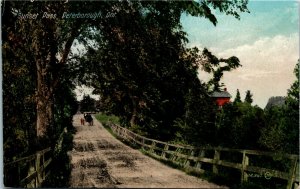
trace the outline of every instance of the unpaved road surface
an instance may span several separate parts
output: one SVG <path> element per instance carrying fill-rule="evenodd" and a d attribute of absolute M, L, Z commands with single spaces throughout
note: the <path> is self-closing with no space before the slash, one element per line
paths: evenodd
<path fill-rule="evenodd" d="M 80 117 L 84 117 L 81 115 L 75 115 L 73 118 L 73 124 L 77 131 L 74 137 L 74 145 L 73 150 L 68 152 L 71 162 L 72 168 L 70 182 L 70 187 L 77 188 L 75 187 L 86 188 L 92 187 L 103 188 L 155 188 L 224 188 L 195 177 L 188 175 L 181 171 L 169 167 L 153 159 L 142 154 L 140 151 L 132 149 L 116 139 L 94 118 L 94 126 L 80 126 Z"/>

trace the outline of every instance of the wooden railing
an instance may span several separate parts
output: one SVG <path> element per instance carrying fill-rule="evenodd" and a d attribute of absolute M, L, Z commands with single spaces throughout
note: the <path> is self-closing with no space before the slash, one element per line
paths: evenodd
<path fill-rule="evenodd" d="M 51 170 L 50 167 L 52 161 L 53 151 L 50 147 L 43 150 L 39 151 L 32 155 L 25 157 L 20 158 L 12 162 L 6 163 L 4 165 L 4 184 L 6 187 L 31 188 L 36 188 L 40 187 L 43 182 L 49 175 Z M 57 154 L 61 150 L 61 146 L 63 141 L 63 133 L 67 132 L 66 127 L 60 135 L 54 150 Z"/>
<path fill-rule="evenodd" d="M 41 151 L 39 151 L 35 154 L 25 157 L 24 157 L 12 162 L 4 164 L 4 185 L 6 186 L 13 187 L 36 188 L 41 186 L 41 184 L 49 174 L 50 173 L 49 166 L 52 160 L 51 153 L 51 148 L 48 148 Z"/>
<path fill-rule="evenodd" d="M 203 173 L 209 171 L 217 175 L 224 168 L 228 168 L 238 170 L 241 176 L 241 182 L 245 182 L 249 179 L 261 178 L 266 179 L 271 179 L 275 178 L 285 180 L 287 189 L 295 189 L 299 184 L 299 156 L 290 154 L 280 154 L 251 150 L 246 150 L 222 148 L 205 147 L 201 148 L 197 147 L 178 145 L 167 143 L 160 141 L 147 138 L 136 134 L 129 130 L 114 124 L 109 124 L 110 127 L 117 136 L 131 143 L 139 146 L 150 155 L 156 158 L 172 162 L 179 165 L 185 169 L 198 173 Z M 283 168 L 279 166 L 280 162 L 284 162 L 288 164 L 288 168 Z M 269 162 L 264 165 L 260 162 Z M 265 166 L 269 164 L 269 167 Z"/>

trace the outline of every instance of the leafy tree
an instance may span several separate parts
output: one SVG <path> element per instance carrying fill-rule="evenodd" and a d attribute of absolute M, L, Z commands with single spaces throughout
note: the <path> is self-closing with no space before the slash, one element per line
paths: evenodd
<path fill-rule="evenodd" d="M 241 98 L 240 94 L 239 89 L 237 89 L 236 98 L 235 96 L 234 103 L 240 103 L 241 102 Z"/>
<path fill-rule="evenodd" d="M 3 23 L 2 27 L 5 31 L 2 33 L 3 45 L 3 75 L 4 83 L 3 88 L 4 104 L 4 154 L 5 160 L 9 161 L 14 158 L 28 154 L 50 144 L 56 136 L 53 132 L 59 132 L 64 125 L 60 125 L 62 120 L 74 113 L 73 111 L 68 113 L 64 110 L 60 112 L 57 107 L 71 107 L 71 92 L 70 80 L 66 79 L 68 75 L 67 66 L 58 65 L 57 57 L 57 49 L 60 48 L 62 53 L 65 52 L 62 46 L 67 45 L 63 39 L 60 47 L 55 39 L 60 37 L 67 36 L 68 31 L 61 31 L 58 36 L 55 26 L 55 19 L 21 19 L 19 14 L 43 12 L 50 10 L 58 14 L 63 11 L 63 7 L 68 6 L 58 2 L 54 3 L 38 2 L 34 3 L 24 2 L 15 2 L 7 1 L 3 7 Z M 37 132 L 37 127 L 47 124 L 52 126 L 47 128 L 48 136 L 47 142 L 37 141 L 37 135 L 41 136 L 45 134 L 44 132 Z M 66 75 L 60 75 L 62 71 Z M 65 94 L 63 100 L 61 94 Z M 65 104 L 58 104 L 63 101 Z M 63 54 L 61 57 L 67 58 Z M 68 122 L 72 121 L 68 118 Z"/>
<path fill-rule="evenodd" d="M 252 96 L 253 96 L 250 91 L 251 90 L 247 90 L 246 92 L 246 96 L 245 97 L 244 102 L 251 104 L 253 101 Z"/>
<path fill-rule="evenodd" d="M 267 126 L 262 131 L 262 135 L 259 140 L 261 147 L 268 150 L 285 152 L 286 153 L 291 153 L 298 154 L 299 152 L 299 91 L 299 60 L 294 70 L 297 79 L 296 80 L 288 91 L 288 96 L 286 99 L 286 105 L 280 106 L 272 106 L 265 110 Z"/>
<path fill-rule="evenodd" d="M 95 111 L 95 101 L 96 103 L 95 99 L 92 98 L 88 95 L 84 95 L 83 98 L 80 103 L 80 111 L 82 112 Z"/>
<path fill-rule="evenodd" d="M 35 71 L 35 83 L 36 92 L 34 101 L 36 105 L 36 135 L 41 138 L 48 137 L 46 134 L 48 128 L 54 127 L 54 96 L 57 89 L 61 82 L 61 75 L 64 73 L 73 42 L 77 38 L 88 29 L 88 24 L 96 21 L 83 22 L 79 19 L 51 19 L 47 18 L 29 19 L 21 19 L 19 15 L 27 13 L 41 13 L 46 12 L 49 14 L 56 14 L 58 18 L 63 15 L 64 12 L 76 12 L 88 10 L 95 10 L 93 3 L 75 2 L 70 3 L 58 2 L 10 2 L 5 2 L 3 18 L 8 21 L 3 23 L 5 28 L 7 29 L 4 35 L 8 35 L 7 40 L 11 45 L 7 48 L 20 48 L 20 55 L 25 55 L 26 51 L 28 56 L 24 56 L 21 61 L 26 61 L 27 57 L 31 57 L 31 62 Z"/>
<path fill-rule="evenodd" d="M 258 141 L 260 136 L 261 129 L 265 127 L 264 114 L 263 110 L 257 106 L 252 106 L 248 103 L 227 103 L 223 108 L 221 112 L 217 115 L 218 131 L 218 145 L 226 147 L 233 148 L 259 149 Z"/>
<path fill-rule="evenodd" d="M 12 13 L 13 12 L 3 11 L 2 34 L 2 54 L 3 60 L 2 64 L 3 76 L 3 139 L 4 161 L 11 161 L 19 157 L 26 155 L 32 151 L 31 145 L 36 145 L 35 136 L 34 123 L 36 118 L 35 109 L 35 91 L 36 83 L 31 81 L 36 80 L 36 72 L 33 60 L 29 49 L 23 47 L 21 38 L 17 35 L 19 28 L 11 25 L 13 23 L 17 20 Z M 9 2 L 6 8 L 11 9 Z"/>
<path fill-rule="evenodd" d="M 241 66 L 238 58 L 234 56 L 226 59 L 222 58 L 219 59 L 205 48 L 203 49 L 202 55 L 200 59 L 200 63 L 201 65 L 203 70 L 214 75 L 212 79 L 208 81 L 207 86 L 210 91 L 220 91 L 220 88 L 224 86 L 219 84 L 219 83 L 225 71 L 230 71 L 237 68 Z"/>
<path fill-rule="evenodd" d="M 114 11 L 115 16 L 108 19 L 103 23 L 103 28 L 99 31 L 101 36 L 97 40 L 99 45 L 98 48 L 89 48 L 88 54 L 81 60 L 81 65 L 89 65 L 85 67 L 92 73 L 89 78 L 85 75 L 83 80 L 98 81 L 92 84 L 106 101 L 111 105 L 109 108 L 110 112 L 121 117 L 122 124 L 132 128 L 138 125 L 151 136 L 168 140 L 170 136 L 174 135 L 177 128 L 172 126 L 175 119 L 185 117 L 187 106 L 186 97 L 191 93 L 196 95 L 195 91 L 202 89 L 197 98 L 201 98 L 204 102 L 208 97 L 207 91 L 204 89 L 205 85 L 201 83 L 197 77 L 197 69 L 204 65 L 199 60 L 207 62 L 206 68 L 216 75 L 213 83 L 217 89 L 218 83 L 224 71 L 228 71 L 233 68 L 238 67 L 238 59 L 234 57 L 227 59 L 217 59 L 217 62 L 212 62 L 211 57 L 217 58 L 206 49 L 200 56 L 198 49 L 185 49 L 186 35 L 182 30 L 180 22 L 180 17 L 183 12 L 197 16 L 202 16 L 208 18 L 216 25 L 216 20 L 209 7 L 220 8 L 221 12 L 227 12 L 227 5 L 234 6 L 234 3 L 217 3 L 213 1 L 197 3 L 192 1 L 182 2 L 173 1 L 169 2 L 149 2 L 135 1 L 130 3 L 124 2 L 114 6 L 120 11 Z M 245 7 L 241 7 L 235 10 L 245 11 Z M 221 61 L 227 65 L 223 67 L 220 66 Z"/>
<path fill-rule="evenodd" d="M 16 63 L 8 70 L 15 74 L 18 70 L 29 70 L 33 77 L 27 75 L 26 79 L 31 81 L 28 85 L 28 96 L 32 96 L 30 105 L 34 105 L 35 113 L 30 115 L 30 121 L 34 117 L 36 137 L 48 139 L 52 136 L 46 132 L 54 128 L 56 123 L 55 112 L 56 102 L 60 101 L 57 91 L 63 86 L 70 86 L 63 84 L 64 78 L 69 76 L 65 70 L 72 68 L 73 73 L 78 73 L 79 66 L 76 62 L 71 50 L 72 44 L 77 41 L 83 44 L 93 53 L 91 40 L 97 41 L 99 46 L 97 55 L 102 57 L 92 63 L 90 69 L 100 67 L 105 74 L 98 78 L 98 87 L 104 97 L 112 102 L 112 111 L 117 111 L 131 125 L 141 123 L 149 118 L 154 128 L 158 125 L 171 125 L 175 117 L 180 117 L 184 111 L 184 96 L 190 87 L 185 87 L 182 83 L 189 81 L 190 73 L 194 78 L 196 71 L 191 64 L 186 66 L 183 64 L 185 51 L 184 44 L 186 40 L 185 33 L 181 30 L 180 19 L 181 14 L 185 13 L 209 19 L 214 25 L 218 22 L 211 9 L 217 9 L 223 13 L 239 18 L 239 12 L 247 12 L 247 1 L 231 2 L 203 1 L 199 2 L 191 1 L 180 2 L 176 1 L 166 2 L 129 1 L 125 2 L 67 2 L 15 2 L 9 1 L 5 3 L 3 14 L 3 28 L 5 28 L 3 35 L 3 45 L 7 54 L 12 53 L 21 63 Z M 101 18 L 85 20 L 77 19 L 48 19 L 44 18 L 23 20 L 18 17 L 23 13 L 37 13 L 39 12 L 48 12 L 61 17 L 64 12 L 101 12 Z M 6 98 L 10 95 L 8 91 L 13 90 L 15 85 L 5 85 Z M 18 103 L 25 97 L 14 93 Z M 13 117 L 13 113 L 9 112 L 6 121 Z M 115 16 L 107 17 L 107 12 Z M 11 60 L 5 56 L 9 65 Z M 155 104 L 162 104 L 162 108 L 156 106 Z M 181 72 L 182 68 L 189 71 Z M 9 98 L 4 101 L 9 104 Z M 158 87 L 153 87 L 159 84 L 163 84 Z M 96 53 L 92 56 L 96 59 Z M 167 127 L 164 131 L 169 132 Z"/>
<path fill-rule="evenodd" d="M 299 59 L 295 67 L 294 72 L 295 75 L 297 79 L 296 80 L 296 81 L 292 84 L 290 89 L 288 89 L 288 95 L 287 102 L 289 106 L 297 106 L 299 103 Z"/>

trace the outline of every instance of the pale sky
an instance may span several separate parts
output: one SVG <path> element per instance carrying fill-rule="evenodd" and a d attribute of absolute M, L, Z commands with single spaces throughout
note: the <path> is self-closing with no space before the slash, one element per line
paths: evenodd
<path fill-rule="evenodd" d="M 191 47 L 196 46 L 201 49 L 205 47 L 218 57 L 227 58 L 231 56 L 238 57 L 242 66 L 235 70 L 224 74 L 222 82 L 224 82 L 228 90 L 234 98 L 236 94 L 236 90 L 239 89 L 242 99 L 244 99 L 246 90 L 250 90 L 253 95 L 253 105 L 257 105 L 264 108 L 270 96 L 286 96 L 287 90 L 296 79 L 293 73 L 293 70 L 299 58 L 299 15 L 298 2 L 294 1 L 250 1 L 248 7 L 251 13 L 242 13 L 240 21 L 231 16 L 222 15 L 216 11 L 218 22 L 216 27 L 206 19 L 184 15 L 181 20 L 185 31 L 187 32 L 189 41 L 188 46 Z M 209 76 L 199 72 L 200 79 L 207 80 Z"/>
<path fill-rule="evenodd" d="M 82 100 L 84 95 L 89 95 L 90 97 L 95 99 L 98 100 L 101 98 L 99 97 L 101 96 L 97 95 L 92 94 L 92 93 L 94 89 L 95 88 L 88 87 L 84 85 L 82 86 L 76 86 L 76 89 L 74 90 L 76 95 L 77 101 L 81 101 Z"/>

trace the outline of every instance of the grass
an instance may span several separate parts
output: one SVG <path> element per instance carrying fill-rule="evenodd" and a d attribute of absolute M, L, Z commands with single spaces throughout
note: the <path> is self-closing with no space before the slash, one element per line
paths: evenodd
<path fill-rule="evenodd" d="M 100 121 L 103 125 L 107 125 L 108 123 L 119 124 L 120 124 L 119 118 L 117 116 L 113 115 L 108 115 L 101 113 L 95 115 L 96 119 Z"/>

